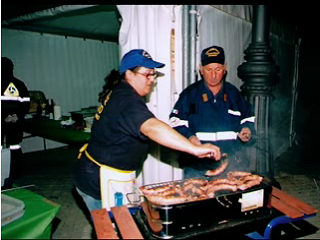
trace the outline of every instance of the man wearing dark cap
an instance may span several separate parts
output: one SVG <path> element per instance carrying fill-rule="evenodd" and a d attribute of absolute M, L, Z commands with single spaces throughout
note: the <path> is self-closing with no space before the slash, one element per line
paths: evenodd
<path fill-rule="evenodd" d="M 145 104 L 144 97 L 150 93 L 157 74 L 154 68 L 162 68 L 164 64 L 154 61 L 144 49 L 134 49 L 125 54 L 122 59 L 119 73 L 114 71 L 106 78 L 107 82 L 99 96 L 101 104 L 96 113 L 91 132 L 89 143 L 81 147 L 75 173 L 75 182 L 76 188 L 90 211 L 101 208 L 109 208 L 121 204 L 127 204 L 126 193 L 134 192 L 134 184 L 136 171 L 142 168 L 143 161 L 147 158 L 149 139 L 162 145 L 179 151 L 183 151 L 200 158 L 208 157 L 213 161 L 220 159 L 220 149 L 212 144 L 194 144 L 162 121 L 158 120 Z"/>
<path fill-rule="evenodd" d="M 229 160 L 229 165 L 222 175 L 217 176 L 220 177 L 225 176 L 226 172 L 233 170 L 248 170 L 248 159 L 240 154 L 244 153 L 241 149 L 245 143 L 252 142 L 251 138 L 254 131 L 254 124 L 255 118 L 249 104 L 244 100 L 239 91 L 235 86 L 225 80 L 227 72 L 227 67 L 225 61 L 225 56 L 223 48 L 216 46 L 212 46 L 203 50 L 201 54 L 201 64 L 200 66 L 201 80 L 192 84 L 182 91 L 170 115 L 170 125 L 187 138 L 194 144 L 211 143 L 220 147 L 222 153 L 226 153 Z M 218 162 L 208 161 L 208 159 L 196 159 L 187 154 L 181 154 L 179 161 L 180 165 L 184 170 L 184 178 L 191 178 L 200 177 L 205 178 L 206 171 L 219 168 L 223 161 Z"/>
<path fill-rule="evenodd" d="M 4 182 L 4 188 L 10 188 L 14 180 L 20 173 L 22 161 L 22 153 L 20 144 L 22 140 L 23 136 L 23 123 L 25 114 L 28 113 L 30 105 L 30 99 L 28 90 L 23 81 L 16 78 L 13 73 L 14 71 L 14 65 L 10 58 L 5 57 L 1 57 L 1 69 L 2 67 L 1 76 L 1 142 L 10 148 L 11 158 L 10 177 Z"/>

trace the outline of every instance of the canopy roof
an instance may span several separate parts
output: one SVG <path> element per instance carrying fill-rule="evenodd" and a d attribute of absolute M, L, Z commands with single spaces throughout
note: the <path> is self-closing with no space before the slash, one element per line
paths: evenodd
<path fill-rule="evenodd" d="M 120 17 L 116 5 L 29 5 L 27 8 L 26 5 L 16 4 L 18 5 L 2 5 L 2 27 L 7 28 L 32 31 L 70 36 L 80 37 L 105 41 L 117 42 L 120 25 Z"/>

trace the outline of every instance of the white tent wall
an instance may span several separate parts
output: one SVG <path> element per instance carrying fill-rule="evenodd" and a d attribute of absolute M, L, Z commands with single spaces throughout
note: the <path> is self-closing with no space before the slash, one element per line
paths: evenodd
<path fill-rule="evenodd" d="M 24 81 L 29 90 L 42 90 L 48 99 L 53 99 L 57 105 L 61 106 L 62 111 L 62 115 L 70 116 L 69 112 L 80 110 L 81 108 L 98 105 L 98 94 L 102 89 L 104 83 L 104 79 L 111 69 L 119 67 L 119 47 L 117 43 L 101 41 L 56 35 L 6 29 L 2 28 L 1 35 L 1 47 L 2 55 L 11 58 L 15 64 L 15 68 L 14 72 L 16 77 Z M 22 150 L 25 152 L 34 151 L 43 149 L 43 141 L 39 138 L 27 138 L 22 143 Z M 52 141 L 47 141 L 47 148 L 51 148 L 63 145 Z"/>
<path fill-rule="evenodd" d="M 171 65 L 170 50 L 171 29 L 175 28 L 175 46 L 182 48 L 181 39 L 181 6 L 149 5 L 121 5 L 117 6 L 122 18 L 122 22 L 120 30 L 119 43 L 122 55 L 134 48 L 142 48 L 149 52 L 154 60 L 167 64 L 164 68 L 158 70 L 165 75 L 159 78 L 156 85 L 147 102 L 149 109 L 161 120 L 168 123 L 169 114 L 174 103 L 172 96 L 177 88 L 181 90 L 181 55 L 181 49 L 176 49 L 175 62 L 174 66 Z M 144 164 L 143 169 L 137 180 L 139 184 L 149 184 L 158 182 L 169 181 L 177 179 L 181 179 L 182 175 L 181 169 L 174 167 L 175 163 L 174 152 L 155 145 Z M 175 76 L 171 77 L 171 67 L 175 67 Z M 176 79 L 178 84 L 172 83 Z"/>

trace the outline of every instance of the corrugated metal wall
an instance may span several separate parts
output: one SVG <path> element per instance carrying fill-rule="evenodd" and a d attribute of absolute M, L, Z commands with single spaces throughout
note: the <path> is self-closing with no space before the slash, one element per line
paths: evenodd
<path fill-rule="evenodd" d="M 61 106 L 62 115 L 70 116 L 70 111 L 76 111 L 86 107 L 98 105 L 98 94 L 102 89 L 105 76 L 114 68 L 118 68 L 119 62 L 119 44 L 112 42 L 105 42 L 93 40 L 38 33 L 33 32 L 2 29 L 1 33 L 1 55 L 11 58 L 15 65 L 14 73 L 16 77 L 24 81 L 29 90 L 39 90 L 43 91 L 48 99 L 53 99 L 57 105 Z M 24 152 L 33 151 L 43 149 L 42 142 L 37 139 L 25 139 L 22 144 L 22 148 Z M 62 145 L 49 140 L 48 148 L 56 147 Z"/>

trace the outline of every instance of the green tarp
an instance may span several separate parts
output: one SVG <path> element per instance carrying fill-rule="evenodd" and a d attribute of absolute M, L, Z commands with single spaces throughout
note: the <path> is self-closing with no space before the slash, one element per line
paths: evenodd
<path fill-rule="evenodd" d="M 60 210 L 61 206 L 47 199 L 42 196 L 25 189 L 18 189 L 16 190 L 8 191 L 1 194 L 5 194 L 12 197 L 20 200 L 24 202 L 25 206 L 25 210 L 24 215 L 20 218 L 2 227 L 1 228 L 1 239 L 50 239 L 51 235 L 51 231 L 52 221 Z"/>
<path fill-rule="evenodd" d="M 91 134 L 83 131 L 72 128 L 62 128 L 60 122 L 62 121 L 47 119 L 26 119 L 24 123 L 24 132 L 30 133 L 30 134 L 63 143 L 70 144 L 76 144 L 80 146 L 87 142 L 88 142 Z"/>

